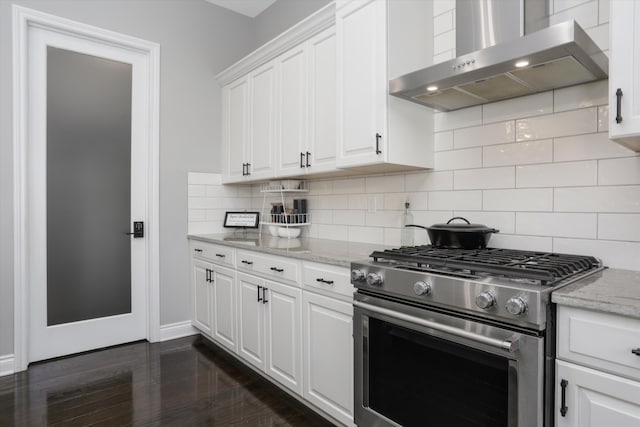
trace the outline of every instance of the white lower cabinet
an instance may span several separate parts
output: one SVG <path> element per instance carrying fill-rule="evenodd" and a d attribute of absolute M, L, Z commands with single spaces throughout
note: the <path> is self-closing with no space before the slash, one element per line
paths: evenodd
<path fill-rule="evenodd" d="M 193 292 L 193 317 L 192 321 L 194 326 L 202 332 L 211 336 L 211 296 L 210 275 L 212 264 L 198 259 L 193 259 L 192 264 L 192 272 L 191 272 Z"/>
<path fill-rule="evenodd" d="M 558 360 L 556 364 L 556 375 L 558 379 L 556 387 L 556 427 L 640 427 L 640 383 L 631 380 L 584 367 L 571 363 Z"/>
<path fill-rule="evenodd" d="M 213 273 L 211 291 L 211 305 L 212 309 L 211 318 L 211 335 L 214 341 L 227 348 L 233 352 L 237 352 L 237 338 L 236 299 L 234 271 L 226 268 L 213 265 L 211 269 Z"/>
<path fill-rule="evenodd" d="M 305 291 L 303 297 L 304 353 L 304 374 L 305 379 L 304 398 L 346 425 L 353 425 L 353 325 L 353 308 L 351 304 L 329 297 Z"/>
<path fill-rule="evenodd" d="M 238 272 L 239 295 L 238 315 L 239 321 L 239 353 L 241 357 L 283 385 L 301 395 L 302 391 L 302 363 L 301 308 L 302 291 L 297 288 Z"/>
<path fill-rule="evenodd" d="M 640 427 L 640 334 L 640 320 L 607 313 L 597 312 L 571 307 L 560 306 L 558 312 L 558 359 L 556 363 L 556 381 L 555 418 L 557 427 Z"/>

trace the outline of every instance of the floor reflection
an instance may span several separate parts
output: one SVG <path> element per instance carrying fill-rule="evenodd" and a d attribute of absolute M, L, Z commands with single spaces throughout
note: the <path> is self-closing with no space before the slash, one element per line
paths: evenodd
<path fill-rule="evenodd" d="M 0 426 L 46 426 L 94 425 L 113 426 L 140 425 L 283 426 L 330 426 L 330 424 L 247 368 L 205 345 L 199 337 L 190 337 L 151 345 L 140 342 L 55 360 L 34 364 L 25 372 L 0 378 Z"/>

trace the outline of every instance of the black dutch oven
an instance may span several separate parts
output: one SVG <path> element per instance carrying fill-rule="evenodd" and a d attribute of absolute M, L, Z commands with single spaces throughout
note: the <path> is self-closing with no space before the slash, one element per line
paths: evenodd
<path fill-rule="evenodd" d="M 435 224 L 429 227 L 411 224 L 405 226 L 410 227 L 415 227 L 427 230 L 431 243 L 435 247 L 442 248 L 471 249 L 486 248 L 487 244 L 493 233 L 499 232 L 499 230 L 480 224 L 472 224 L 466 219 L 462 217 L 453 217 L 445 224 Z M 462 220 L 466 223 L 451 223 L 455 220 Z"/>

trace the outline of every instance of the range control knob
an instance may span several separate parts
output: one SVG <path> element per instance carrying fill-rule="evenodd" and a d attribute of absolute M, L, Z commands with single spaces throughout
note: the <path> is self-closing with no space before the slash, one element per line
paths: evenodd
<path fill-rule="evenodd" d="M 525 301 L 520 297 L 513 297 L 508 300 L 506 304 L 506 308 L 507 312 L 513 315 L 521 315 L 526 312 L 528 307 Z"/>
<path fill-rule="evenodd" d="M 371 286 L 380 286 L 383 284 L 383 280 L 382 276 L 378 273 L 369 273 L 367 276 L 366 280 L 368 285 Z"/>
<path fill-rule="evenodd" d="M 352 281 L 356 282 L 361 281 L 365 279 L 365 275 L 363 271 L 354 269 L 354 270 L 351 271 L 351 277 Z"/>
<path fill-rule="evenodd" d="M 476 296 L 475 302 L 478 307 L 482 309 L 487 310 L 493 307 L 496 303 L 496 299 L 494 294 L 490 291 L 485 291 Z"/>
<path fill-rule="evenodd" d="M 417 281 L 414 285 L 413 289 L 414 289 L 415 294 L 419 296 L 427 296 L 431 294 L 432 290 L 432 284 L 429 282 L 421 281 Z"/>

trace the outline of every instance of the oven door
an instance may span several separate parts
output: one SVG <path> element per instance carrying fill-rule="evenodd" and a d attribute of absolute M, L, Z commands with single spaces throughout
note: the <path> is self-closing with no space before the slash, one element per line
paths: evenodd
<path fill-rule="evenodd" d="M 379 298 L 356 293 L 354 300 L 355 422 L 360 426 L 436 426 L 539 427 L 543 425 L 544 341 L 542 337 L 522 333 L 450 315 Z"/>

